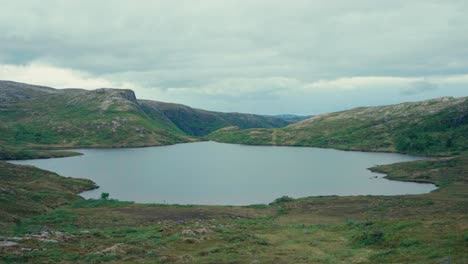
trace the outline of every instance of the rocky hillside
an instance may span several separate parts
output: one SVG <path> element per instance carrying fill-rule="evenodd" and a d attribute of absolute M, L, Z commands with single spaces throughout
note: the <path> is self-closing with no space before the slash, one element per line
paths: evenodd
<path fill-rule="evenodd" d="M 340 112 L 330 113 L 316 116 L 288 126 L 283 128 L 273 129 L 258 129 L 240 130 L 234 127 L 226 128 L 217 131 L 207 136 L 212 140 L 223 142 L 264 145 L 282 145 L 328 147 L 350 150 L 383 151 L 419 154 L 437 154 L 442 155 L 466 152 L 468 147 L 468 97 L 459 98 L 445 97 L 426 101 L 376 107 L 362 107 Z"/>
<path fill-rule="evenodd" d="M 8 82 L 6 87 L 1 82 L 0 89 L 5 96 L 0 105 L 2 110 L 0 114 L 0 145 L 7 145 L 32 147 L 43 146 L 72 147 L 94 147 L 109 146 L 113 147 L 126 146 L 163 145 L 188 141 L 190 139 L 180 133 L 172 133 L 170 124 L 155 121 L 142 111 L 132 90 L 100 89 L 91 91 L 75 89 L 69 90 L 46 89 L 42 87 L 29 86 Z"/>
<path fill-rule="evenodd" d="M 56 89 L 7 81 L 0 81 L 0 158 L 10 158 L 20 151 L 24 154 L 24 150 L 28 148 L 44 148 L 57 147 L 61 148 L 78 147 L 130 147 L 164 145 L 198 140 L 191 136 L 204 135 L 222 127 L 235 125 L 243 128 L 262 127 L 276 127 L 283 126 L 288 123 L 278 119 L 246 114 L 233 114 L 213 112 L 195 109 L 185 106 L 143 100 L 139 101 L 132 90 L 112 89 L 105 88 L 94 90 L 72 89 Z M 33 157 L 38 155 L 29 153 L 25 156 Z"/>
<path fill-rule="evenodd" d="M 35 97 L 59 92 L 59 91 L 48 87 L 38 86 L 19 83 L 7 81 L 2 81 L 0 88 L 0 104 L 4 104 L 17 102 L 21 100 L 28 99 Z"/>

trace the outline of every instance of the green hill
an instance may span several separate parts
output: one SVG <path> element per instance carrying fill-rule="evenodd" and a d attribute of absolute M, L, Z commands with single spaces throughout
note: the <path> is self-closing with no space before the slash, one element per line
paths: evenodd
<path fill-rule="evenodd" d="M 186 142 L 196 141 L 195 136 L 205 135 L 222 127 L 235 125 L 243 128 L 262 127 L 275 127 L 284 126 L 289 123 L 280 119 L 247 114 L 213 112 L 190 108 L 186 106 L 145 100 L 138 101 L 133 91 L 127 90 L 106 88 L 94 90 L 72 89 L 56 89 L 7 81 L 0 81 L 0 159 L 46 157 L 51 155 L 56 156 L 61 154 L 47 152 L 37 153 L 37 149 L 88 147 L 133 147 L 165 145 Z"/>
<path fill-rule="evenodd" d="M 81 199 L 77 194 L 83 191 L 93 189 L 97 187 L 91 180 L 63 177 L 51 172 L 39 169 L 32 166 L 24 166 L 16 165 L 5 162 L 0 162 L 0 219 L 0 227 L 6 223 L 15 221 L 22 217 L 26 217 L 44 213 L 50 210 L 70 203 Z"/>
<path fill-rule="evenodd" d="M 466 152 L 468 148 L 468 97 L 458 98 L 445 97 L 427 101 L 375 107 L 362 107 L 340 112 L 330 113 L 316 116 L 288 126 L 283 128 L 271 129 L 256 129 L 240 130 L 235 127 L 224 128 L 210 134 L 209 139 L 221 142 L 262 145 L 285 145 L 296 146 L 329 147 L 347 150 L 381 151 L 390 152 L 398 152 L 427 155 L 448 155 Z"/>
<path fill-rule="evenodd" d="M 167 119 L 184 132 L 189 135 L 196 136 L 204 136 L 218 129 L 229 126 L 237 126 L 242 129 L 255 128 L 272 128 L 285 126 L 291 123 L 291 122 L 278 118 L 251 114 L 235 113 L 223 113 L 193 108 L 180 104 L 168 103 L 144 100 L 139 100 L 140 104 L 148 111 L 156 111 L 164 115 Z"/>
<path fill-rule="evenodd" d="M 189 138 L 180 133 L 175 133 L 176 129 L 170 123 L 160 122 L 156 119 L 151 117 L 141 110 L 132 90 L 102 89 L 91 91 L 75 89 L 69 90 L 60 90 L 50 89 L 46 91 L 34 86 L 17 85 L 11 84 L 7 86 L 0 86 L 0 90 L 5 90 L 0 115 L 0 145 L 7 145 L 33 147 L 43 146 L 60 147 L 108 147 L 158 145 L 163 145 L 189 141 Z"/>

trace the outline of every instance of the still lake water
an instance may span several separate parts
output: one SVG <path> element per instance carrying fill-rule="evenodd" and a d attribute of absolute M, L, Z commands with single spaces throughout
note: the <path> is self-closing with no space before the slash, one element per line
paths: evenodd
<path fill-rule="evenodd" d="M 298 197 L 325 195 L 389 195 L 426 193 L 436 189 L 435 185 L 385 180 L 381 174 L 370 172 L 367 168 L 377 165 L 416 160 L 420 158 L 400 154 L 353 152 L 328 149 L 297 147 L 251 146 L 204 142 L 157 147 L 118 149 L 85 149 L 77 150 L 85 155 L 76 157 L 53 159 L 16 161 L 12 163 L 33 165 L 66 176 L 91 179 L 99 185 L 99 189 L 81 193 L 84 198 L 98 198 L 101 192 L 108 192 L 113 199 L 149 203 L 164 203 L 222 205 L 244 205 L 260 203 L 268 203 L 283 195 Z"/>

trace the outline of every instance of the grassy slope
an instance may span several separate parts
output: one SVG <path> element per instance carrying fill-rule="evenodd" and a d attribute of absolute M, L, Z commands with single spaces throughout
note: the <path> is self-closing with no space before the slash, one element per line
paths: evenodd
<path fill-rule="evenodd" d="M 52 158 L 69 157 L 74 156 L 81 155 L 81 153 L 70 151 L 46 150 L 32 149 L 25 149 L 20 146 L 15 147 L 9 146 L 0 146 L 0 160 L 13 160 L 36 159 L 43 159 Z"/>
<path fill-rule="evenodd" d="M 84 179 L 65 178 L 54 173 L 42 170 L 29 166 L 20 166 L 11 164 L 4 162 L 0 162 L 0 226 L 4 224 L 35 215 L 44 213 L 54 208 L 73 202 L 79 198 L 76 194 L 82 191 L 95 188 L 95 186 L 92 181 Z"/>
<path fill-rule="evenodd" d="M 440 263 L 450 256 L 453 263 L 466 263 L 468 259 L 466 248 L 468 241 L 468 193 L 468 157 L 456 157 L 395 164 L 375 167 L 375 170 L 388 173 L 390 178 L 402 180 L 421 180 L 439 185 L 440 189 L 430 194 L 398 196 L 309 197 L 270 205 L 258 205 L 249 207 L 144 205 L 110 200 L 79 200 L 61 208 L 20 222 L 10 227 L 2 227 L 0 231 L 3 235 L 21 237 L 44 230 L 65 232 L 66 238 L 57 243 L 43 242 L 33 239 L 19 241 L 19 246 L 0 249 L 0 258 L 7 263 L 38 263 L 53 262 L 98 263 L 106 262 L 115 263 L 273 263 Z M 17 170 L 43 171 L 29 167 L 9 165 Z M 40 249 L 37 251 L 21 251 L 21 248 Z M 2 173 L 11 173 L 4 167 L 0 167 Z"/>
<path fill-rule="evenodd" d="M 282 127 L 292 123 L 282 119 L 271 117 L 251 114 L 235 113 L 224 113 L 192 108 L 184 105 L 143 100 L 138 100 L 145 108 L 160 112 L 165 116 L 179 128 L 189 135 L 196 136 L 204 136 L 218 129 L 229 126 L 237 126 L 243 129 L 254 128 L 267 128 Z"/>
<path fill-rule="evenodd" d="M 83 91 L 74 91 L 60 92 L 33 97 L 29 99 L 11 102 L 3 105 L 0 114 L 0 144 L 13 153 L 17 148 L 72 147 L 110 147 L 133 146 L 164 145 L 190 141 L 189 137 L 185 136 L 181 133 L 174 133 L 173 128 L 169 124 L 155 120 L 141 111 L 136 103 L 136 99 L 132 101 L 133 92 L 126 90 L 105 89 L 107 90 Z"/>
<path fill-rule="evenodd" d="M 75 154 L 64 152 L 58 153 L 44 150 L 52 148 L 97 147 L 133 147 L 165 145 L 199 140 L 191 136 L 204 135 L 222 127 L 234 125 L 247 128 L 256 127 L 275 127 L 287 125 L 288 122 L 276 118 L 245 114 L 211 112 L 179 105 L 144 100 L 138 101 L 132 90 L 106 89 L 101 89 L 90 91 L 75 89 L 57 90 L 51 88 L 5 81 L 0 81 L 0 159 L 20 159 L 65 156 Z"/>
<path fill-rule="evenodd" d="M 234 127 L 221 129 L 208 135 L 209 139 L 222 142 L 261 145 L 281 145 L 327 147 L 348 150 L 385 151 L 427 155 L 450 155 L 464 153 L 468 148 L 468 98 L 454 98 L 437 99 L 421 102 L 379 107 L 359 108 L 346 111 L 320 115 L 283 128 L 271 129 L 258 129 L 240 130 Z"/>

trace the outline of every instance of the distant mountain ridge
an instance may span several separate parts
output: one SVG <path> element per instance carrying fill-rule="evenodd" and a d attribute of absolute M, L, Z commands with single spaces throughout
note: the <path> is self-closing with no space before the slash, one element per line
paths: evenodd
<path fill-rule="evenodd" d="M 314 116 L 312 115 L 303 115 L 285 114 L 281 114 L 277 115 L 264 115 L 267 116 L 277 118 L 284 120 L 288 122 L 294 123 L 310 118 Z"/>
<path fill-rule="evenodd" d="M 268 128 L 284 126 L 290 123 L 281 119 L 250 114 L 232 113 L 224 113 L 191 108 L 187 106 L 146 100 L 138 100 L 132 90 L 124 89 L 103 88 L 94 90 L 74 89 L 58 89 L 8 81 L 0 81 L 0 158 L 11 155 L 6 153 L 17 149 L 54 147 L 61 148 L 84 147 L 134 147 L 163 145 L 195 141 L 200 140 L 194 137 L 203 136 L 223 127 L 230 126 L 237 126 L 241 128 L 267 127 Z"/>

